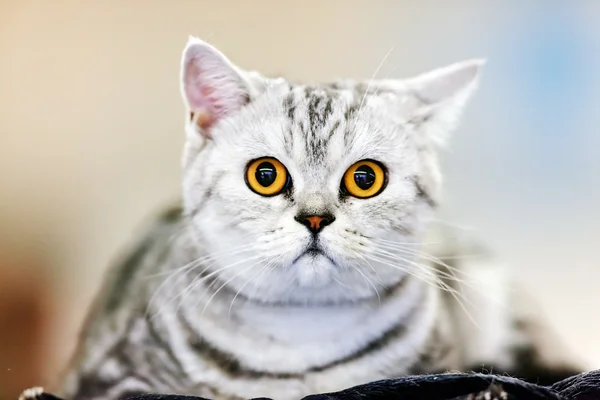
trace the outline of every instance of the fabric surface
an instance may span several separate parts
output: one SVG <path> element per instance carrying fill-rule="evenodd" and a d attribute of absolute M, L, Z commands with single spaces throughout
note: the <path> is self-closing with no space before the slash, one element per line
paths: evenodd
<path fill-rule="evenodd" d="M 444 374 L 409 376 L 396 379 L 383 380 L 357 386 L 337 392 L 311 395 L 299 400 L 433 400 L 600 400 L 600 369 L 571 377 L 561 381 L 551 386 L 542 386 L 533 384 L 514 378 L 498 375 L 476 374 Z M 189 396 L 181 396 L 173 394 L 147 394 L 129 398 L 133 400 L 212 400 Z M 40 390 L 31 389 L 23 394 L 20 400 L 66 400 Z"/>

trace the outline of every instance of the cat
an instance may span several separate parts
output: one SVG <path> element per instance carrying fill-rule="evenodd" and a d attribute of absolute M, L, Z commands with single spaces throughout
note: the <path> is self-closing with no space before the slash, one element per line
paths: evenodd
<path fill-rule="evenodd" d="M 403 375 L 452 371 L 489 371 L 506 373 L 541 383 L 549 383 L 583 370 L 531 303 L 515 287 L 502 266 L 490 256 L 464 258 L 474 247 L 447 227 L 436 222 L 441 183 L 437 154 L 458 126 L 465 107 L 476 90 L 485 61 L 467 60 L 404 80 L 337 81 L 317 84 L 294 83 L 283 78 L 271 78 L 237 67 L 214 46 L 191 36 L 181 56 L 181 90 L 186 109 L 182 201 L 158 218 L 121 264 L 111 269 L 85 323 L 76 352 L 67 370 L 60 395 L 67 400 L 112 399 L 148 392 L 188 394 L 221 400 L 257 397 L 292 400 L 314 393 L 335 391 L 366 382 Z"/>

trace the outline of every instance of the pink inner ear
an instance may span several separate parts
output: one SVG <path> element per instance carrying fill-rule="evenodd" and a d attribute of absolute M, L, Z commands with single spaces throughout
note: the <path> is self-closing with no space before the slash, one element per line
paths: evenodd
<path fill-rule="evenodd" d="M 211 123 L 224 116 L 229 112 L 240 107 L 244 102 L 244 92 L 241 86 L 241 78 L 232 70 L 228 72 L 229 66 L 216 63 L 210 59 L 211 63 L 207 63 L 210 68 L 201 68 L 202 63 L 208 61 L 198 57 L 194 57 L 188 61 L 185 74 L 185 90 L 188 103 L 192 111 L 204 115 L 203 121 Z"/>
<path fill-rule="evenodd" d="M 194 112 L 199 110 L 213 114 L 216 110 L 213 109 L 213 105 L 217 100 L 214 95 L 215 89 L 207 80 L 203 79 L 203 72 L 196 63 L 200 60 L 194 59 L 190 59 L 186 67 L 185 84 L 185 90 L 188 102 L 190 107 Z"/>
<path fill-rule="evenodd" d="M 223 105 L 223 99 L 218 97 L 218 93 L 216 87 L 208 84 L 200 86 L 201 97 L 205 99 L 206 106 L 210 113 L 215 117 L 219 117 L 225 115 L 225 108 Z"/>

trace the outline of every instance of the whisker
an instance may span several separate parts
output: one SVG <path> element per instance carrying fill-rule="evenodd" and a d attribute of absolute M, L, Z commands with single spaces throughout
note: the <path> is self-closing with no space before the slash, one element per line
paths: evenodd
<path fill-rule="evenodd" d="M 150 279 L 156 277 L 165 275 L 169 275 L 176 272 L 180 269 L 185 269 L 190 268 L 194 263 L 206 261 L 226 255 L 235 255 L 247 251 L 256 244 L 248 244 L 243 246 L 225 251 L 213 253 L 195 259 L 191 261 L 187 264 L 183 266 L 178 268 L 147 275 L 143 279 Z"/>
<path fill-rule="evenodd" d="M 385 244 L 404 245 L 414 246 L 417 247 L 421 247 L 425 245 L 442 244 L 445 242 L 443 241 L 420 241 L 416 239 L 413 241 L 405 242 L 401 242 L 394 240 L 380 239 L 376 239 L 376 242 L 387 243 Z"/>
<path fill-rule="evenodd" d="M 376 282 L 377 283 L 382 286 L 387 291 L 387 287 L 381 282 L 381 279 L 377 271 L 361 253 L 355 251 L 351 252 L 356 256 L 360 257 L 370 268 L 373 272 L 375 274 Z M 343 253 L 343 249 L 342 249 L 338 246 L 334 244 L 330 244 L 331 248 L 338 251 L 338 252 Z"/>
<path fill-rule="evenodd" d="M 400 255 L 395 253 L 391 253 L 384 250 L 378 249 L 374 249 L 375 253 L 381 256 L 391 258 L 392 261 L 396 261 L 398 259 L 405 262 L 411 263 L 418 264 L 420 268 L 427 268 L 428 270 L 434 268 L 430 265 L 425 265 L 417 263 L 414 261 L 405 258 Z M 459 278 L 455 275 L 450 272 L 443 271 L 435 268 L 435 272 L 431 271 L 433 275 L 437 276 L 441 275 L 450 280 L 455 281 L 459 283 L 464 283 L 468 285 L 467 280 Z M 408 255 L 413 255 L 412 253 Z"/>
<path fill-rule="evenodd" d="M 388 72 L 382 80 L 384 81 L 387 80 L 390 75 L 396 68 L 396 66 L 393 66 Z M 381 89 L 381 85 L 378 85 L 376 89 L 373 95 L 373 96 L 377 95 L 380 89 Z"/>
<path fill-rule="evenodd" d="M 248 279 L 238 290 L 232 300 L 229 309 L 228 314 L 230 318 L 231 316 L 231 312 L 235 301 L 240 293 L 249 283 L 262 274 L 265 270 L 269 269 L 272 265 L 276 264 L 282 257 L 282 255 L 278 255 L 275 259 L 270 261 L 262 268 L 255 274 Z"/>
<path fill-rule="evenodd" d="M 376 294 L 378 298 L 379 303 L 381 306 L 381 298 L 379 292 L 374 285 L 362 271 L 357 267 L 353 265 L 351 265 L 353 269 L 357 271 L 365 280 L 373 289 Z"/>
<path fill-rule="evenodd" d="M 223 283 L 211 296 L 208 300 L 203 309 L 201 313 L 201 316 L 203 316 L 206 310 L 214 298 L 222 289 L 236 278 L 242 274 L 252 269 L 257 265 L 266 260 L 262 256 L 258 261 L 245 268 L 234 275 Z"/>
<path fill-rule="evenodd" d="M 388 255 L 391 257 L 396 257 L 401 255 L 396 253 L 398 252 L 405 255 L 412 256 L 428 261 L 436 265 L 441 266 L 446 268 L 449 272 L 444 271 L 432 265 L 440 274 L 459 281 L 462 281 L 462 278 L 457 277 L 454 273 L 465 274 L 465 272 L 455 267 L 448 265 L 442 261 L 435 257 L 428 255 L 424 253 L 405 251 L 402 249 L 393 249 L 393 252 L 390 252 L 385 249 L 381 248 L 373 249 L 380 253 Z"/>
<path fill-rule="evenodd" d="M 177 306 L 175 312 L 176 314 L 181 304 L 185 301 L 185 297 L 192 291 L 200 284 L 215 275 L 246 261 L 256 259 L 262 257 L 258 255 L 249 258 L 243 259 L 223 267 L 217 269 L 205 275 L 200 274 L 194 279 L 187 286 L 184 290 L 165 303 L 163 307 L 159 309 L 155 315 L 150 318 L 154 318 L 163 312 L 162 310 L 166 309 L 168 305 L 173 304 L 171 303 L 179 298 L 183 299 L 180 302 L 178 308 Z M 208 270 L 214 263 L 206 267 L 204 271 Z M 202 295 L 200 299 L 203 297 Z"/>
<path fill-rule="evenodd" d="M 362 97 L 358 110 L 359 113 L 361 110 L 368 93 L 373 81 L 377 75 L 379 71 L 387 59 L 394 49 L 396 45 L 393 45 L 388 51 L 383 58 L 376 69 L 374 73 L 369 81 L 366 89 L 365 92 Z"/>
<path fill-rule="evenodd" d="M 401 258 L 405 262 L 411 264 L 417 268 L 420 272 L 424 272 L 426 276 L 433 279 L 433 284 L 423 276 L 418 275 L 409 269 L 401 268 L 395 265 L 393 265 L 384 259 L 381 259 L 377 257 L 370 256 L 374 261 L 378 261 L 387 266 L 398 269 L 403 272 L 408 273 L 420 279 L 426 283 L 436 288 L 442 289 L 446 292 L 451 294 L 456 301 L 467 316 L 476 327 L 480 328 L 480 326 L 466 307 L 463 302 L 464 299 L 468 305 L 473 306 L 469 300 L 465 299 L 462 293 L 454 288 L 450 287 L 447 283 L 443 282 L 439 277 L 437 277 L 430 267 L 420 264 L 410 260 Z"/>
<path fill-rule="evenodd" d="M 248 251 L 247 248 L 252 247 L 249 245 L 231 250 L 211 255 L 197 258 L 185 265 L 176 269 L 150 275 L 144 278 L 147 279 L 167 274 L 167 276 L 154 291 L 148 303 L 145 316 L 148 316 L 148 313 L 153 304 L 154 300 L 165 287 L 174 280 L 179 278 L 194 270 L 204 262 L 213 259 L 213 260 L 219 256 L 224 254 L 231 255 L 239 254 Z M 199 275 L 203 274 L 215 263 L 211 263 L 202 270 Z"/>
<path fill-rule="evenodd" d="M 387 247 L 388 250 L 392 250 L 401 252 L 405 254 L 417 256 L 423 258 L 436 264 L 444 267 L 451 271 L 459 273 L 465 273 L 458 268 L 452 266 L 445 263 L 440 259 L 425 252 L 417 251 L 413 249 L 408 249 L 401 246 L 387 245 L 386 247 L 379 245 L 375 244 L 379 249 L 384 249 Z"/>

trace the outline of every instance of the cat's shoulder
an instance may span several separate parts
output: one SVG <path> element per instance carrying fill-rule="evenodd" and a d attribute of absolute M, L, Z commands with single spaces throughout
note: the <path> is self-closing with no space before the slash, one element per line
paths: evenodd
<path fill-rule="evenodd" d="M 139 231 L 134 233 L 128 245 L 120 251 L 115 260 L 109 265 L 106 274 L 104 295 L 107 309 L 117 308 L 123 299 L 122 293 L 135 285 L 139 278 L 159 271 L 163 269 L 163 264 L 169 263 L 169 259 L 175 256 L 177 252 L 176 247 L 186 236 L 186 226 L 182 206 L 177 203 L 164 208 L 153 216 Z"/>

